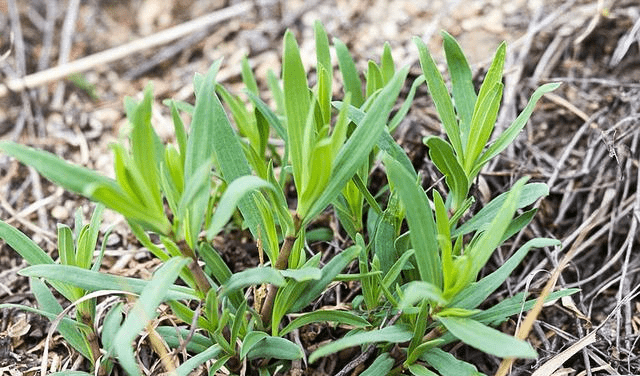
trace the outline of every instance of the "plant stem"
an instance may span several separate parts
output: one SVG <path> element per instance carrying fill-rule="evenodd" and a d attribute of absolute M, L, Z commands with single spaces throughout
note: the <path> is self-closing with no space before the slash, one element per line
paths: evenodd
<path fill-rule="evenodd" d="M 260 313 L 263 323 L 268 327 L 271 320 L 273 306 L 278 287 L 270 283 L 267 287 L 267 294 Z M 294 244 L 297 238 L 296 236 L 287 236 L 280 250 L 276 263 L 275 268 L 281 270 L 286 269 L 288 265 L 288 259 Z"/>
<path fill-rule="evenodd" d="M 180 240 L 177 244 L 181 252 L 185 257 L 189 257 L 191 261 L 188 266 L 196 284 L 198 290 L 205 296 L 211 288 L 211 286 L 204 273 L 204 272 L 198 263 L 198 259 L 195 253 L 187 244 L 185 240 Z"/>

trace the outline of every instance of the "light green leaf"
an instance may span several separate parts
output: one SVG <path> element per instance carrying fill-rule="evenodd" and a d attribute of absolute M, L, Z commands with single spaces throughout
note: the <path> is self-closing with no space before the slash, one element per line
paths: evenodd
<path fill-rule="evenodd" d="M 267 333 L 259 331 L 250 331 L 245 337 L 243 341 L 239 356 L 243 360 L 249 352 L 257 343 L 266 338 L 270 336 Z"/>
<path fill-rule="evenodd" d="M 422 281 L 430 283 L 437 287 L 442 287 L 441 263 L 436 236 L 437 231 L 432 211 L 426 193 L 406 169 L 393 159 L 385 156 L 384 161 L 390 181 L 393 185 L 406 209 L 406 215 L 410 232 L 411 244 L 414 249 L 419 273 Z"/>
<path fill-rule="evenodd" d="M 368 321 L 350 312 L 331 310 L 319 310 L 300 315 L 293 320 L 283 329 L 279 333 L 280 336 L 284 336 L 290 332 L 296 329 L 314 322 L 332 322 L 349 325 L 360 328 L 363 327 L 367 327 L 371 325 Z"/>
<path fill-rule="evenodd" d="M 191 357 L 185 361 L 175 370 L 175 374 L 179 376 L 186 376 L 190 375 L 193 370 L 197 367 L 209 360 L 216 358 L 221 352 L 222 354 L 222 349 L 219 345 L 215 344 L 203 351 Z"/>
<path fill-rule="evenodd" d="M 478 98 L 477 109 L 474 113 L 471 123 L 471 128 L 465 151 L 464 160 L 464 167 L 466 172 L 469 173 L 474 170 L 475 163 L 489 139 L 494 128 L 500 105 L 504 86 L 501 82 L 497 82 L 487 94 Z"/>
<path fill-rule="evenodd" d="M 426 44 L 417 36 L 412 39 L 417 46 L 419 51 L 421 65 L 429 90 L 446 133 L 458 157 L 461 158 L 464 154 L 463 148 L 460 136 L 460 130 L 456 118 L 452 101 L 441 75 L 427 48 Z"/>
<path fill-rule="evenodd" d="M 491 222 L 497 215 L 500 209 L 509 195 L 509 192 L 504 192 L 495 198 L 468 221 L 453 231 L 451 236 L 456 237 L 470 233 L 474 231 L 484 231 Z M 549 191 L 548 186 L 543 183 L 529 183 L 523 187 L 516 205 L 518 209 L 522 208 L 531 204 L 541 197 L 548 195 Z"/>
<path fill-rule="evenodd" d="M 279 271 L 271 267 L 255 267 L 233 274 L 222 286 L 222 294 L 228 294 L 232 292 L 252 285 L 271 284 L 278 286 L 282 286 L 285 282 L 285 280 Z"/>
<path fill-rule="evenodd" d="M 452 209 L 457 210 L 466 199 L 469 187 L 469 180 L 464 170 L 456 158 L 453 150 L 450 144 L 438 137 L 432 136 L 425 138 L 424 142 L 429 148 L 429 154 L 431 159 L 441 173 L 445 176 L 447 185 L 452 196 Z"/>
<path fill-rule="evenodd" d="M 408 368 L 412 375 L 417 376 L 437 376 L 439 375 L 431 371 L 425 367 L 419 364 L 413 364 L 408 367 Z"/>
<path fill-rule="evenodd" d="M 439 372 L 443 376 L 480 376 L 484 374 L 477 371 L 476 367 L 466 362 L 456 359 L 453 355 L 438 348 L 433 348 L 425 352 L 421 357 L 421 359 L 427 362 Z"/>
<path fill-rule="evenodd" d="M 428 301 L 436 303 L 440 305 L 444 305 L 448 302 L 444 299 L 442 291 L 431 283 L 420 281 L 412 281 L 405 286 L 404 295 L 400 301 L 399 305 L 399 309 L 403 310 L 410 307 L 423 300 L 427 299 Z"/>
<path fill-rule="evenodd" d="M 247 358 L 251 359 L 262 358 L 271 358 L 287 360 L 294 360 L 304 358 L 304 351 L 296 344 L 284 338 L 267 336 L 256 343 L 247 354 Z"/>
<path fill-rule="evenodd" d="M 531 248 L 540 248 L 550 246 L 559 246 L 561 243 L 556 239 L 536 238 L 528 241 L 522 246 L 501 266 L 495 271 L 477 282 L 471 284 L 453 298 L 450 306 L 470 309 L 475 308 L 479 305 L 493 292 L 503 283 L 528 253 Z"/>
<path fill-rule="evenodd" d="M 402 326 L 394 325 L 381 329 L 356 333 L 352 335 L 348 335 L 341 338 L 321 347 L 309 356 L 309 363 L 313 363 L 320 358 L 337 352 L 347 348 L 365 344 L 371 344 L 380 342 L 393 343 L 399 343 L 409 341 L 412 337 L 412 332 Z"/>
<path fill-rule="evenodd" d="M 334 47 L 337 55 L 340 71 L 342 75 L 344 86 L 344 93 L 351 93 L 351 101 L 354 106 L 360 108 L 364 101 L 362 93 L 362 84 L 359 75 L 352 57 L 344 43 L 335 37 L 333 40 Z"/>
<path fill-rule="evenodd" d="M 316 282 L 315 282 L 307 289 L 306 289 L 289 310 L 289 312 L 297 312 L 308 305 L 312 301 L 317 298 L 341 271 L 357 256 L 360 251 L 360 246 L 351 246 L 334 257 L 322 268 L 322 278 Z"/>
<path fill-rule="evenodd" d="M 489 147 L 479 158 L 470 176 L 476 176 L 485 164 L 511 144 L 519 134 L 526 124 L 537 102 L 543 95 L 556 89 L 560 86 L 560 83 L 548 83 L 538 88 L 533 94 L 524 110 L 520 113 L 516 119 Z"/>
<path fill-rule="evenodd" d="M 341 149 L 333 162 L 331 176 L 329 182 L 321 196 L 317 199 L 303 220 L 303 225 L 305 225 L 337 197 L 347 183 L 366 160 L 371 150 L 384 130 L 385 122 L 398 95 L 409 69 L 406 67 L 396 73 L 393 79 L 383 90 L 373 103 L 372 107 L 366 114 L 362 122 L 355 130 Z"/>
<path fill-rule="evenodd" d="M 31 265 L 46 264 L 52 264 L 54 263 L 53 259 L 28 237 L 20 231 L 5 222 L 0 220 L 0 237 L 23 258 Z"/>
<path fill-rule="evenodd" d="M 532 359 L 537 357 L 537 353 L 527 342 L 520 340 L 468 318 L 444 317 L 438 317 L 438 320 L 457 338 L 463 342 L 477 349 L 492 355 L 505 358 L 506 357 L 528 358 Z"/>
<path fill-rule="evenodd" d="M 387 375 L 392 368 L 396 360 L 390 356 L 389 353 L 383 353 L 375 359 L 373 363 L 364 371 L 359 376 L 374 376 Z"/>
<path fill-rule="evenodd" d="M 462 50 L 457 42 L 449 33 L 442 31 L 443 45 L 447 62 L 448 69 L 451 76 L 453 96 L 455 101 L 455 105 L 460 121 L 461 142 L 465 146 L 470 132 L 470 126 L 474 108 L 477 98 L 473 83 L 471 70 Z"/>
<path fill-rule="evenodd" d="M 199 333 L 191 333 L 190 329 L 170 326 L 160 326 L 156 328 L 156 330 L 160 336 L 164 339 L 171 348 L 179 348 L 188 337 L 190 340 L 186 345 L 187 352 L 196 353 L 202 353 L 214 345 L 210 339 Z"/>
<path fill-rule="evenodd" d="M 302 282 L 312 280 L 319 280 L 322 275 L 321 269 L 314 267 L 304 267 L 299 269 L 291 269 L 281 270 L 282 276 L 293 279 L 299 282 Z"/>
<path fill-rule="evenodd" d="M 142 292 L 138 300 L 129 312 L 127 317 L 115 336 L 114 343 L 114 347 L 121 365 L 129 375 L 141 375 L 139 368 L 134 355 L 132 344 L 133 340 L 138 334 L 157 314 L 156 310 L 159 304 L 164 301 L 170 288 L 178 276 L 182 268 L 187 265 L 191 260 L 179 257 L 175 257 L 167 261 L 154 275 Z"/>
<path fill-rule="evenodd" d="M 20 275 L 43 278 L 50 281 L 64 282 L 81 288 L 89 291 L 108 290 L 120 290 L 140 294 L 147 288 L 149 281 L 133 278 L 124 277 L 97 272 L 72 266 L 53 264 L 51 265 L 36 265 L 28 267 L 19 271 Z M 167 299 L 177 300 L 186 299 L 199 299 L 194 290 L 186 287 L 173 285 L 166 292 Z"/>
<path fill-rule="evenodd" d="M 395 73 L 395 66 L 391 51 L 390 43 L 386 42 L 385 43 L 383 48 L 383 52 L 381 58 L 381 71 L 384 82 L 384 84 L 388 83 L 392 78 Z"/>
<path fill-rule="evenodd" d="M 207 233 L 207 238 L 210 240 L 219 233 L 225 224 L 229 221 L 239 202 L 246 194 L 252 191 L 263 188 L 268 188 L 275 191 L 277 189 L 268 182 L 256 176 L 247 175 L 238 178 L 229 184 L 220 200 L 212 218 Z"/>

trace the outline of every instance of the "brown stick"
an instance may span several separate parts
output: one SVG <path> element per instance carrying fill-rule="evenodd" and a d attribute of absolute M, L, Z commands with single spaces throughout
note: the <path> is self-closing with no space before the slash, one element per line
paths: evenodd
<path fill-rule="evenodd" d="M 221 22 L 233 17 L 239 16 L 248 12 L 253 8 L 252 2 L 243 2 L 208 14 L 196 19 L 120 46 L 116 47 L 61 65 L 23 77 L 9 80 L 4 84 L 0 84 L 0 98 L 8 95 L 11 91 L 18 92 L 37 87 L 44 84 L 64 78 L 72 74 L 86 71 L 101 65 L 121 59 L 134 53 L 162 45 L 207 27 Z"/>
<path fill-rule="evenodd" d="M 267 290 L 267 295 L 261 309 L 260 314 L 265 325 L 269 326 L 269 320 L 271 322 L 273 306 L 278 287 L 269 283 Z M 286 269 L 288 265 L 288 260 L 295 242 L 297 238 L 294 236 L 287 236 L 280 250 L 276 263 L 275 268 L 281 270 Z"/>

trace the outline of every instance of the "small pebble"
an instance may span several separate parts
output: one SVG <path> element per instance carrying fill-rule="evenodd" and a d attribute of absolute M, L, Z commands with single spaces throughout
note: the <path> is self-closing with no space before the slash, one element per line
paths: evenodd
<path fill-rule="evenodd" d="M 51 214 L 54 219 L 61 221 L 66 220 L 69 216 L 69 212 L 65 207 L 59 205 L 55 207 L 51 210 Z"/>

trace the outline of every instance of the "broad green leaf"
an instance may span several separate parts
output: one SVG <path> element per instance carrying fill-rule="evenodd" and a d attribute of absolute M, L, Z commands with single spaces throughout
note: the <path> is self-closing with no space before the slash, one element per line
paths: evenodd
<path fill-rule="evenodd" d="M 380 329 L 369 331 L 359 332 L 355 334 L 345 336 L 328 344 L 321 347 L 312 353 L 309 357 L 309 363 L 313 363 L 320 358 L 337 352 L 347 348 L 365 344 L 371 344 L 380 342 L 391 343 L 399 343 L 409 341 L 412 337 L 412 332 L 406 328 L 398 325 L 394 325 Z"/>
<path fill-rule="evenodd" d="M 257 343 L 266 338 L 270 336 L 267 333 L 259 331 L 250 331 L 245 337 L 243 341 L 239 356 L 243 360 L 249 352 Z"/>
<path fill-rule="evenodd" d="M 410 109 L 417 90 L 420 85 L 426 81 L 424 75 L 421 75 L 415 79 L 404 102 L 392 118 L 388 125 L 388 129 L 391 134 L 405 117 Z"/>
<path fill-rule="evenodd" d="M 81 288 L 89 291 L 108 290 L 120 290 L 140 294 L 147 288 L 149 281 L 133 278 L 124 277 L 102 273 L 66 265 L 53 264 L 51 265 L 34 265 L 21 270 L 19 274 L 30 277 L 36 277 L 43 278 L 49 281 L 64 282 Z M 169 287 L 166 292 L 167 299 L 177 300 L 186 299 L 198 299 L 198 297 L 193 289 L 181 286 L 174 285 Z"/>
<path fill-rule="evenodd" d="M 239 202 L 248 193 L 263 188 L 268 188 L 275 191 L 277 189 L 268 182 L 255 176 L 247 175 L 236 179 L 228 185 L 218 204 L 207 230 L 207 238 L 210 240 L 220 232 L 225 224 L 229 221 Z"/>
<path fill-rule="evenodd" d="M 233 274 L 218 252 L 208 242 L 201 242 L 197 248 L 197 253 L 204 261 L 210 275 L 214 278 L 217 283 L 221 285 L 227 282 L 231 275 Z M 230 299 L 235 307 L 239 306 L 244 299 L 240 290 L 231 294 Z"/>
<path fill-rule="evenodd" d="M 537 299 L 525 300 L 525 293 L 520 293 L 504 300 L 486 310 L 476 313 L 469 317 L 470 318 L 486 325 L 498 325 L 503 322 L 509 317 L 519 313 L 528 311 L 532 309 L 537 300 Z M 576 293 L 580 291 L 580 289 L 566 289 L 564 290 L 556 291 L 549 294 L 545 300 L 545 303 L 553 301 Z"/>
<path fill-rule="evenodd" d="M 455 107 L 460 120 L 461 141 L 463 145 L 467 145 L 467 140 L 470 133 L 470 126 L 477 97 L 475 92 L 471 70 L 462 50 L 457 42 L 449 33 L 442 31 L 443 45 L 447 62 L 448 69 L 451 76 L 453 97 L 455 101 Z"/>
<path fill-rule="evenodd" d="M 97 241 L 99 233 L 99 229 L 102 219 L 102 213 L 104 209 L 104 205 L 98 203 L 91 217 L 90 223 L 86 232 L 80 232 L 84 235 L 79 237 L 77 246 L 76 265 L 88 269 L 92 267 L 93 255 L 97 247 Z"/>
<path fill-rule="evenodd" d="M 352 57 L 344 43 L 335 37 L 333 40 L 334 47 L 337 55 L 339 66 L 343 81 L 345 94 L 347 93 L 351 93 L 351 101 L 354 106 L 360 108 L 364 102 L 364 99 L 362 93 L 362 84 L 359 75 Z"/>
<path fill-rule="evenodd" d="M 470 176 L 476 176 L 485 164 L 492 159 L 510 145 L 514 141 L 526 124 L 537 102 L 543 95 L 556 89 L 560 86 L 560 83 L 549 83 L 539 87 L 533 94 L 524 110 L 520 113 L 514 122 L 499 136 L 495 140 L 479 158 Z"/>
<path fill-rule="evenodd" d="M 156 330 L 160 336 L 164 339 L 171 348 L 179 348 L 188 337 L 190 340 L 186 345 L 187 351 L 198 354 L 203 352 L 215 344 L 210 339 L 199 333 L 191 333 L 190 329 L 170 326 L 160 326 L 156 328 Z"/>
<path fill-rule="evenodd" d="M 69 344 L 83 355 L 86 359 L 92 359 L 90 347 L 86 338 L 80 328 L 80 323 L 76 321 L 72 320 L 65 316 L 60 322 L 57 327 L 57 331 L 62 335 Z M 51 322 L 64 310 L 55 297 L 51 292 L 44 282 L 36 278 L 29 278 L 30 290 L 34 295 L 40 309 L 50 314 L 48 317 Z"/>
<path fill-rule="evenodd" d="M 257 83 L 249 62 L 249 61 L 245 55 L 242 60 L 241 64 L 242 68 L 241 72 L 242 80 L 247 90 L 257 95 L 259 93 Z"/>
<path fill-rule="evenodd" d="M 383 353 L 375 359 L 373 363 L 364 371 L 359 376 L 374 376 L 387 375 L 392 368 L 396 360 L 390 356 L 389 353 Z"/>
<path fill-rule="evenodd" d="M 484 374 L 477 371 L 476 367 L 466 362 L 457 359 L 453 355 L 438 348 L 432 348 L 422 355 L 421 359 L 427 362 L 439 372 L 443 376 L 480 376 Z"/>
<path fill-rule="evenodd" d="M 390 289 L 404 268 L 411 256 L 413 256 L 415 252 L 414 250 L 408 250 L 403 253 L 396 261 L 385 275 L 381 284 L 386 288 Z"/>
<path fill-rule="evenodd" d="M 437 287 L 442 287 L 441 263 L 436 236 L 437 232 L 432 210 L 426 194 L 422 188 L 406 169 L 393 159 L 385 156 L 384 161 L 390 181 L 394 186 L 400 198 L 406 209 L 406 215 L 409 228 L 412 247 L 415 249 L 415 256 L 421 280 L 432 284 Z"/>
<path fill-rule="evenodd" d="M 528 253 L 531 248 L 540 248 L 550 246 L 559 246 L 560 242 L 558 240 L 542 238 L 537 238 L 528 241 L 501 266 L 495 271 L 477 282 L 473 283 L 458 294 L 453 299 L 450 306 L 470 309 L 475 308 L 480 304 L 494 291 L 502 285 L 502 284 L 519 264 Z"/>
<path fill-rule="evenodd" d="M 505 358 L 506 357 L 528 358 L 532 359 L 537 357 L 537 353 L 527 342 L 520 340 L 468 318 L 442 317 L 438 317 L 438 321 L 442 323 L 454 336 L 463 342 L 477 349 L 492 355 Z"/>
<path fill-rule="evenodd" d="M 28 237 L 22 232 L 3 221 L 0 221 L 0 237 L 23 258 L 31 265 L 46 264 L 52 264 L 54 263 L 53 259 Z"/>
<path fill-rule="evenodd" d="M 384 85 L 382 74 L 378 65 L 374 61 L 370 60 L 368 63 L 368 68 L 366 76 L 366 88 L 365 92 L 367 97 L 371 97 L 375 91 L 381 89 Z"/>
<path fill-rule="evenodd" d="M 284 338 L 267 336 L 256 343 L 247 354 L 248 359 L 265 358 L 270 358 L 288 360 L 294 360 L 304 358 L 304 351 L 296 344 Z"/>
<path fill-rule="evenodd" d="M 395 64 L 392 56 L 390 44 L 386 41 L 383 48 L 383 52 L 381 58 L 381 71 L 384 82 L 385 85 L 390 81 L 395 73 Z"/>
<path fill-rule="evenodd" d="M 453 249 L 451 241 L 449 220 L 444 201 L 438 191 L 434 189 L 433 193 L 437 234 L 437 238 L 442 257 L 443 283 L 444 296 L 449 299 L 449 291 L 455 284 L 455 270 L 453 260 Z"/>
<path fill-rule="evenodd" d="M 406 67 L 396 73 L 393 79 L 383 90 L 373 103 L 372 107 L 366 114 L 362 121 L 343 146 L 333 162 L 331 176 L 329 182 L 321 196 L 316 201 L 303 220 L 303 225 L 305 225 L 337 197 L 347 183 L 367 159 L 370 152 L 384 130 L 385 123 L 393 106 L 408 73 L 408 68 Z"/>
<path fill-rule="evenodd" d="M 219 345 L 215 344 L 203 351 L 181 363 L 180 366 L 175 369 L 175 374 L 179 376 L 186 376 L 190 375 L 193 370 L 202 364 L 209 360 L 216 358 L 221 352 L 222 354 L 222 349 Z"/>
<path fill-rule="evenodd" d="M 305 267 L 298 269 L 288 269 L 280 271 L 282 276 L 293 279 L 299 282 L 309 281 L 310 280 L 319 280 L 322 275 L 321 269 L 314 267 Z"/>
<path fill-rule="evenodd" d="M 415 376 L 437 376 L 439 375 L 431 371 L 425 367 L 419 364 L 413 364 L 408 367 L 408 368 L 411 374 Z"/>
<path fill-rule="evenodd" d="M 529 178 L 521 178 L 512 187 L 504 203 L 494 218 L 475 244 L 467 251 L 470 256 L 474 266 L 473 279 L 486 263 L 494 251 L 501 243 L 504 234 L 510 223 L 517 208 L 517 204 L 522 188 Z"/>
<path fill-rule="evenodd" d="M 495 198 L 469 220 L 452 232 L 452 236 L 456 237 L 470 233 L 474 231 L 484 231 L 491 222 L 497 215 L 500 209 L 509 195 L 509 192 L 504 192 Z M 529 183 L 523 187 L 516 205 L 518 209 L 522 208 L 531 204 L 541 197 L 548 195 L 549 191 L 548 186 L 543 183 Z"/>
<path fill-rule="evenodd" d="M 144 90 L 144 98 L 136 107 L 132 115 L 129 119 L 132 125 L 131 137 L 131 148 L 134 162 L 138 170 L 143 173 L 142 177 L 145 183 L 145 195 L 149 198 L 148 201 L 154 204 L 153 208 L 162 211 L 162 196 L 160 190 L 160 181 L 158 171 L 159 165 L 163 159 L 164 147 L 158 136 L 153 129 L 151 122 L 153 95 L 153 86 L 149 83 Z"/>
<path fill-rule="evenodd" d="M 317 298 L 342 270 L 357 256 L 360 251 L 360 246 L 351 246 L 334 257 L 322 268 L 322 278 L 319 280 L 311 284 L 310 288 L 306 289 L 289 310 L 289 312 L 297 312 L 304 308 L 312 301 Z"/>
<path fill-rule="evenodd" d="M 371 325 L 368 321 L 352 313 L 343 311 L 331 310 L 318 310 L 300 315 L 293 320 L 283 329 L 279 333 L 280 336 L 284 336 L 288 333 L 296 329 L 314 322 L 332 322 L 349 325 L 356 327 L 367 327 Z"/>
<path fill-rule="evenodd" d="M 419 281 L 409 282 L 404 290 L 404 295 L 400 301 L 399 309 L 403 310 L 410 307 L 419 302 L 425 299 L 440 305 L 444 305 L 448 302 L 444 299 L 442 291 L 437 287 L 430 283 Z"/>
<path fill-rule="evenodd" d="M 129 312 L 127 317 L 115 336 L 114 343 L 114 347 L 121 365 L 129 375 L 141 375 L 140 371 L 133 352 L 133 340 L 138 334 L 147 324 L 151 320 L 157 316 L 156 308 L 162 303 L 181 270 L 190 260 L 183 258 L 177 257 L 169 260 L 157 271 L 142 292 L 138 300 Z"/>
<path fill-rule="evenodd" d="M 271 267 L 255 267 L 233 274 L 222 286 L 222 293 L 226 295 L 236 290 L 253 285 L 259 285 L 268 283 L 276 286 L 280 286 L 284 284 L 285 280 L 279 271 Z"/>
<path fill-rule="evenodd" d="M 285 34 L 284 40 L 283 67 L 284 101 L 286 113 L 286 126 L 288 137 L 287 143 L 290 148 L 291 160 L 296 187 L 301 187 L 304 185 L 302 181 L 305 149 L 303 149 L 305 128 L 309 117 L 309 109 L 312 108 L 309 96 L 309 91 L 306 74 L 300 55 L 299 49 L 293 33 L 288 30 Z"/>
<path fill-rule="evenodd" d="M 214 126 L 220 122 L 228 122 L 228 118 L 219 100 L 215 94 L 215 78 L 221 64 L 221 60 L 217 60 L 212 64 L 200 85 L 194 85 L 194 87 L 199 87 L 196 97 L 195 107 L 191 123 L 190 132 L 186 147 L 184 172 L 185 170 L 185 181 L 189 181 L 196 172 L 198 168 L 209 161 L 214 154 L 215 142 L 215 138 L 220 137 L 215 131 Z"/>
<path fill-rule="evenodd" d="M 329 123 L 331 116 L 332 77 L 333 69 L 331 61 L 329 42 L 326 32 L 320 21 L 315 21 L 314 25 L 314 29 L 316 49 L 316 53 L 317 93 L 317 97 L 324 120 L 324 124 Z"/>
<path fill-rule="evenodd" d="M 417 46 L 419 51 L 421 65 L 429 90 L 446 133 L 459 159 L 464 153 L 460 135 L 460 130 L 456 118 L 452 101 L 441 75 L 427 48 L 426 44 L 417 36 L 412 39 Z"/>
<path fill-rule="evenodd" d="M 424 142 L 429 148 L 429 154 L 431 159 L 441 173 L 445 176 L 446 182 L 452 196 L 452 206 L 453 210 L 457 210 L 466 199 L 469 187 L 469 180 L 464 170 L 458 161 L 450 144 L 438 137 L 432 136 L 425 138 Z"/>
<path fill-rule="evenodd" d="M 485 98 L 488 97 L 493 96 L 492 92 L 494 91 L 497 84 L 501 83 L 503 74 L 503 69 L 506 53 L 506 43 L 502 42 L 498 47 L 492 61 L 491 65 L 486 74 L 480 89 L 475 103 L 473 117 L 477 116 L 477 112 L 486 111 L 487 107 L 483 107 L 486 103 Z M 470 132 L 474 132 L 473 128 Z"/>
<path fill-rule="evenodd" d="M 471 122 L 471 128 L 465 151 L 464 160 L 464 169 L 469 173 L 474 170 L 475 163 L 488 141 L 494 128 L 498 113 L 502 97 L 503 88 L 504 86 L 501 82 L 497 82 L 487 94 L 478 98 L 477 111 L 475 111 Z"/>

